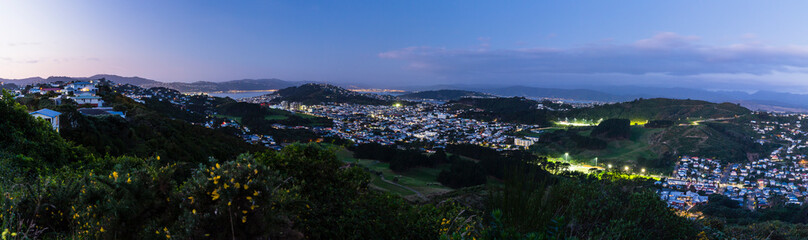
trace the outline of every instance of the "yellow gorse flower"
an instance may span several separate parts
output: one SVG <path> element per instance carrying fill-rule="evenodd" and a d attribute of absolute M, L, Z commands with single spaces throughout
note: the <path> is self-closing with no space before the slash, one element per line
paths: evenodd
<path fill-rule="evenodd" d="M 211 194 L 212 200 L 217 200 L 220 196 L 218 192 L 217 193 L 218 189 L 215 189 Z"/>

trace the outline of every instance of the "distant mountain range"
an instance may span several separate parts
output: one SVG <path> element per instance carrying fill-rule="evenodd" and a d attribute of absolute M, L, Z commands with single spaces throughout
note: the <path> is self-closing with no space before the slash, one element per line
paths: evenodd
<path fill-rule="evenodd" d="M 518 96 L 532 98 L 550 98 L 604 102 L 623 102 L 641 98 L 663 98 L 700 100 L 720 103 L 725 102 L 738 103 L 745 107 L 754 110 L 789 112 L 808 112 L 808 95 L 765 91 L 750 93 L 739 91 L 714 91 L 686 88 L 665 88 L 626 86 L 604 87 L 597 87 L 597 90 L 585 89 L 565 89 L 522 86 L 499 87 L 462 85 L 451 87 L 443 85 L 437 85 L 432 88 L 443 88 L 488 93 L 500 96 Z M 419 87 L 419 89 L 427 89 L 430 87 Z"/>
<path fill-rule="evenodd" d="M 157 87 L 164 87 L 174 89 L 183 92 L 209 92 L 230 91 L 235 90 L 239 91 L 280 89 L 304 84 L 306 82 L 295 82 L 276 79 L 247 79 L 218 82 L 211 82 L 201 81 L 188 83 L 182 82 L 164 82 L 138 77 L 124 77 L 116 75 L 99 74 L 89 77 L 69 77 L 57 76 L 45 78 L 36 77 L 21 79 L 0 79 L 7 84 L 14 84 L 20 86 L 35 84 L 58 82 L 83 81 L 105 78 L 104 79 L 121 84 L 130 84 L 146 88 Z"/>
<path fill-rule="evenodd" d="M 435 85 L 433 86 L 407 87 L 406 90 L 420 90 L 420 92 L 402 95 L 403 98 L 426 98 L 438 100 L 452 100 L 459 96 L 480 96 L 486 94 L 491 94 L 499 96 L 519 96 L 533 98 L 551 98 L 575 100 L 607 102 L 618 102 L 629 101 L 639 98 L 665 98 L 703 100 L 713 102 L 725 102 L 738 103 L 745 107 L 754 110 L 789 112 L 808 112 L 808 95 L 765 91 L 760 91 L 753 93 L 738 91 L 714 91 L 699 89 L 626 86 L 594 86 L 583 89 L 567 89 L 524 86 L 468 85 Z M 22 86 L 33 84 L 48 83 L 61 81 L 66 82 L 78 80 L 84 81 L 103 78 L 121 84 L 129 84 L 147 88 L 154 87 L 164 87 L 173 89 L 183 92 L 218 92 L 281 89 L 296 86 L 312 82 L 287 81 L 278 79 L 247 79 L 218 82 L 199 81 L 190 83 L 180 82 L 164 82 L 138 77 L 124 77 L 116 75 L 101 74 L 88 77 L 71 77 L 57 76 L 45 78 L 36 77 L 20 79 L 0 79 L 0 82 Z M 467 92 L 451 92 L 442 90 L 462 90 Z M 353 84 L 342 84 L 343 87 L 356 86 Z"/>

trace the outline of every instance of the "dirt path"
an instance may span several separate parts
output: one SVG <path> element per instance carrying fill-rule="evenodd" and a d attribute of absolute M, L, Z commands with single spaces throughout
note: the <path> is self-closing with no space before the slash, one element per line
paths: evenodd
<path fill-rule="evenodd" d="M 425 201 L 428 200 L 423 194 L 416 190 L 411 188 L 394 182 L 386 179 L 383 174 L 380 177 L 381 180 L 385 182 L 405 189 L 413 192 L 420 198 Z"/>

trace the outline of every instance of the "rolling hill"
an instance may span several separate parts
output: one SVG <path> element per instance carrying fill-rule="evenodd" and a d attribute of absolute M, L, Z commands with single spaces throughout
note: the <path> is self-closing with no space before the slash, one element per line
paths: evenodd
<path fill-rule="evenodd" d="M 125 77 L 116 75 L 104 74 L 99 74 L 88 77 L 71 77 L 57 76 L 49 77 L 44 79 L 39 77 L 20 79 L 0 79 L 3 82 L 20 86 L 34 84 L 58 82 L 83 81 L 99 79 L 105 79 L 118 84 L 129 84 L 145 88 L 162 87 L 173 89 L 182 92 L 208 92 L 227 91 L 272 90 L 290 87 L 302 84 L 302 82 L 298 82 L 286 81 L 278 79 L 246 79 L 218 82 L 201 81 L 188 83 L 184 82 L 162 82 L 150 79 L 139 77 Z"/>
<path fill-rule="evenodd" d="M 583 119 L 597 119 L 622 118 L 641 121 L 646 120 L 662 120 L 683 121 L 699 119 L 730 118 L 750 113 L 751 111 L 737 104 L 727 103 L 712 103 L 708 101 L 655 98 L 653 99 L 639 99 L 628 102 L 601 105 L 588 108 L 579 108 L 571 110 L 563 115 L 565 117 Z"/>
<path fill-rule="evenodd" d="M 445 89 L 441 90 L 422 91 L 401 95 L 398 97 L 405 99 L 426 99 L 442 101 L 458 100 L 462 98 L 466 98 L 479 97 L 485 98 L 494 97 L 494 95 L 485 93 L 471 91 L 459 90 L 454 90 Z"/>
<path fill-rule="evenodd" d="M 275 90 L 299 85 L 301 83 L 295 82 L 285 81 L 277 79 L 243 79 L 221 82 L 213 82 L 201 81 L 188 83 L 180 82 L 163 83 L 159 82 L 140 85 L 142 87 L 164 87 L 174 89 L 183 92 L 206 92 L 229 91 L 238 90 L 242 91 L 259 90 Z"/>
<path fill-rule="evenodd" d="M 354 92 L 337 86 L 326 84 L 318 84 L 310 83 L 299 86 L 281 89 L 269 96 L 274 97 L 273 102 L 287 101 L 290 102 L 299 102 L 303 104 L 310 105 L 325 103 L 329 102 L 338 103 L 363 104 L 372 105 L 382 105 L 391 104 L 395 99 L 391 96 L 387 96 L 372 94 Z"/>

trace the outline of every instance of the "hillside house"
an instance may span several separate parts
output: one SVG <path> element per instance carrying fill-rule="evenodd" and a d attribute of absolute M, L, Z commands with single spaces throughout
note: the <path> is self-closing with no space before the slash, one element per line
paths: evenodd
<path fill-rule="evenodd" d="M 50 123 L 51 127 L 58 132 L 59 130 L 59 117 L 60 113 L 56 111 L 48 109 L 41 109 L 37 111 L 35 111 L 30 113 L 30 115 L 35 117 L 38 118 L 43 119 Z"/>

